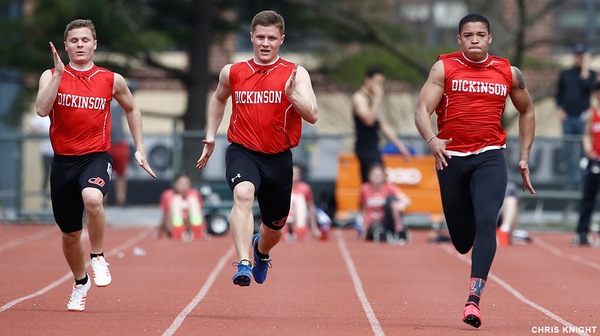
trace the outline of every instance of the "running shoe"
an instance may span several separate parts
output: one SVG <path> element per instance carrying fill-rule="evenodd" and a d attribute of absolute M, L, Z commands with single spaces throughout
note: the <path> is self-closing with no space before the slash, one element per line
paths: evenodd
<path fill-rule="evenodd" d="M 109 263 L 106 262 L 103 256 L 98 256 L 91 259 L 91 265 L 93 272 L 94 282 L 97 287 L 104 287 L 109 285 L 112 280 L 110 272 L 108 268 Z"/>
<path fill-rule="evenodd" d="M 464 309 L 463 316 L 463 322 L 468 324 L 476 328 L 478 328 L 481 326 L 482 322 L 480 315 L 480 311 L 479 307 L 476 303 L 472 302 L 467 302 Z"/>
<path fill-rule="evenodd" d="M 192 232 L 193 240 L 202 240 L 205 238 L 204 235 L 204 229 L 203 225 L 193 225 L 191 230 Z"/>
<path fill-rule="evenodd" d="M 404 245 L 410 242 L 410 234 L 409 230 L 405 228 L 405 229 L 396 233 L 398 242 L 400 245 Z"/>
<path fill-rule="evenodd" d="M 511 244 L 511 232 L 509 231 L 503 231 L 499 229 L 498 228 L 496 232 L 497 234 L 497 242 L 498 246 L 510 246 Z"/>
<path fill-rule="evenodd" d="M 270 258 L 262 259 L 257 255 L 258 247 L 258 243 L 260 238 L 260 234 L 253 234 L 253 239 L 252 244 L 254 252 L 254 267 L 252 268 L 252 272 L 254 279 L 257 283 L 262 284 L 266 279 L 268 268 L 272 267 Z"/>
<path fill-rule="evenodd" d="M 171 238 L 175 240 L 181 240 L 183 239 L 186 232 L 186 228 L 184 226 L 180 226 L 176 227 L 174 225 L 171 229 Z"/>
<path fill-rule="evenodd" d="M 250 285 L 251 281 L 252 266 L 250 261 L 246 259 L 243 259 L 239 262 L 234 262 L 233 265 L 238 267 L 238 271 L 234 275 L 232 279 L 234 284 L 242 287 Z"/>
<path fill-rule="evenodd" d="M 589 246 L 590 244 L 588 237 L 588 234 L 584 232 L 579 232 L 581 233 L 576 233 L 575 237 L 572 242 L 572 245 L 575 246 Z"/>
<path fill-rule="evenodd" d="M 75 283 L 73 285 L 73 289 L 69 301 L 66 308 L 70 311 L 79 312 L 84 311 L 85 307 L 87 293 L 91 286 L 91 281 L 88 275 L 88 279 L 86 283 L 82 285 L 79 285 Z"/>

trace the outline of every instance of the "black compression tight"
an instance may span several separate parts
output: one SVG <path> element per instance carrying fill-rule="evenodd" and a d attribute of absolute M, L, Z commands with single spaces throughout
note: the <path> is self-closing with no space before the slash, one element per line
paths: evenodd
<path fill-rule="evenodd" d="M 471 277 L 487 279 L 496 250 L 496 225 L 500 209 L 503 203 L 507 182 L 506 162 L 502 150 L 490 150 L 480 154 L 463 157 L 453 157 L 447 160 L 448 166 L 437 172 L 440 188 L 444 213 L 453 245 L 459 253 L 466 254 L 473 247 L 472 256 Z"/>

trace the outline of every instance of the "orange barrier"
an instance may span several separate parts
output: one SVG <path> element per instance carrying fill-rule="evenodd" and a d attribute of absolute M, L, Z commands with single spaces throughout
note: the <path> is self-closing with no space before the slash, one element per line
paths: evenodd
<path fill-rule="evenodd" d="M 400 189 L 408 195 L 412 203 L 404 213 L 426 213 L 437 219 L 442 217 L 442 207 L 438 182 L 435 169 L 435 159 L 431 156 L 414 156 L 406 162 L 400 155 L 385 154 L 383 158 L 387 180 L 398 185 Z M 359 193 L 361 182 L 359 161 L 354 153 L 344 153 L 339 155 L 338 168 L 338 178 L 335 185 L 336 213 L 336 218 L 346 218 L 350 213 L 359 211 Z"/>

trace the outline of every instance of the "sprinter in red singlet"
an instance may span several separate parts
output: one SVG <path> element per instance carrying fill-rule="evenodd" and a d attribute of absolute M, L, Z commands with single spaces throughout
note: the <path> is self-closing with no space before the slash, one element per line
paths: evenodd
<path fill-rule="evenodd" d="M 251 23 L 250 38 L 253 44 L 254 55 L 252 59 L 223 67 L 219 75 L 219 83 L 209 103 L 207 117 L 207 128 L 203 151 L 196 165 L 198 169 L 205 167 L 214 150 L 216 132 L 223 118 L 227 99 L 232 96 L 232 113 L 227 135 L 229 143 L 226 154 L 226 179 L 233 192 L 234 202 L 230 218 L 232 235 L 238 256 L 238 269 L 233 278 L 233 283 L 240 286 L 250 286 L 252 276 L 257 283 L 264 283 L 270 264 L 269 251 L 280 241 L 289 211 L 292 185 L 292 155 L 290 149 L 299 144 L 303 119 L 314 124 L 318 118 L 318 109 L 309 74 L 305 68 L 279 57 L 279 49 L 285 38 L 285 20 L 275 11 L 266 10 L 256 14 Z M 262 220 L 259 233 L 253 235 L 253 203 L 255 196 L 258 201 Z M 254 267 L 250 261 L 251 246 L 254 254 Z"/>
<path fill-rule="evenodd" d="M 435 159 L 444 213 L 453 245 L 459 253 L 465 254 L 473 248 L 469 296 L 463 312 L 463 322 L 478 328 L 481 324 L 479 302 L 496 250 L 496 223 L 503 201 L 507 184 L 507 168 L 502 149 L 506 147 L 506 134 L 501 124 L 501 118 L 509 95 L 519 114 L 520 159 L 519 166 L 523 184 L 521 188 L 535 194 L 530 179 L 528 160 L 534 136 L 535 120 L 534 108 L 521 71 L 510 64 L 508 60 L 487 54 L 492 38 L 489 21 L 483 15 L 469 14 L 460 20 L 458 40 L 462 50 L 446 55 L 441 55 L 431 69 L 429 76 L 420 93 L 416 110 L 415 123 L 422 137 L 426 140 Z M 437 117 L 438 134 L 434 133 L 430 117 L 435 110 Z"/>
<path fill-rule="evenodd" d="M 62 249 L 67 262 L 75 278 L 75 283 L 66 309 L 73 311 L 84 311 L 86 296 L 92 282 L 86 271 L 83 243 L 81 239 L 84 209 L 91 247 L 91 264 L 95 284 L 99 287 L 108 286 L 112 280 L 103 252 L 105 218 L 103 199 L 110 186 L 112 170 L 112 157 L 106 152 L 110 147 L 110 103 L 113 96 L 124 109 L 136 149 L 135 156 L 137 163 L 153 177 L 154 173 L 147 162 L 143 142 L 141 114 L 123 77 L 92 63 L 97 44 L 95 27 L 90 20 L 77 19 L 67 25 L 64 34 L 64 46 L 69 58 L 69 64 L 65 66 L 51 41 L 50 46 L 54 61 L 54 68 L 46 70 L 40 77 L 36 106 L 37 114 L 42 117 L 49 117 L 51 121 L 50 138 L 55 155 L 51 166 L 51 200 L 55 220 L 62 232 Z"/>

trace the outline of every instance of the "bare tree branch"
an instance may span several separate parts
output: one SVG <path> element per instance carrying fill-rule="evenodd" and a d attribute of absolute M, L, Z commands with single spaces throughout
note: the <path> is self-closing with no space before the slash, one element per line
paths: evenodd
<path fill-rule="evenodd" d="M 544 16 L 550 14 L 548 13 L 559 7 L 565 4 L 569 0 L 551 0 L 546 3 L 540 10 L 536 12 L 531 14 L 527 19 L 527 23 L 528 25 L 532 24 L 536 22 Z"/>
<path fill-rule="evenodd" d="M 514 38 L 515 46 L 513 57 L 511 59 L 511 63 L 514 63 L 515 66 L 520 67 L 523 61 L 525 49 L 524 47 L 525 43 L 525 30 L 527 26 L 527 11 L 528 9 L 525 3 L 525 0 L 517 0 L 517 26 L 516 33 Z"/>
<path fill-rule="evenodd" d="M 177 68 L 170 67 L 157 60 L 152 54 L 149 50 L 145 50 L 142 54 L 141 58 L 136 55 L 131 55 L 136 57 L 142 61 L 147 65 L 162 70 L 166 72 L 172 77 L 182 81 L 186 86 L 189 79 L 189 75 L 188 71 L 184 71 Z"/>
<path fill-rule="evenodd" d="M 145 43 L 142 39 L 141 42 L 143 49 L 141 54 L 128 53 L 128 55 L 143 62 L 147 65 L 157 68 L 166 72 L 172 77 L 182 81 L 185 85 L 189 81 L 189 77 L 188 73 L 176 68 L 168 66 L 161 62 L 153 56 L 152 52 L 153 48 Z M 116 1 L 117 11 L 123 18 L 129 29 L 134 35 L 141 35 L 143 32 L 143 24 L 139 22 L 135 13 L 131 13 L 130 7 L 125 5 L 126 0 Z M 138 6 L 139 11 L 143 9 Z"/>
<path fill-rule="evenodd" d="M 412 67 L 426 78 L 430 68 L 423 66 L 398 45 L 402 45 L 396 41 L 392 41 L 387 33 L 383 32 L 376 24 L 377 20 L 367 16 L 357 8 L 349 7 L 347 3 L 344 3 L 345 6 L 336 6 L 330 2 L 306 0 L 288 0 L 288 2 L 293 4 L 302 5 L 314 11 L 321 17 L 327 20 L 328 22 L 353 33 L 356 35 L 356 40 L 366 43 L 379 46 L 391 53 L 399 60 Z"/>

